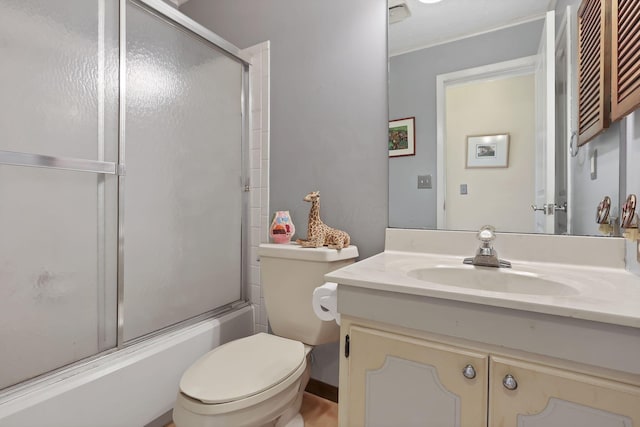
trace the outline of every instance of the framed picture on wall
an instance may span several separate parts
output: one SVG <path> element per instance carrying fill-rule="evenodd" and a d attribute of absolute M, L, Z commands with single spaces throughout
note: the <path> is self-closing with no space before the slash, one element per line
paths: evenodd
<path fill-rule="evenodd" d="M 389 157 L 411 156 L 415 154 L 415 117 L 410 117 L 408 118 L 399 119 L 389 121 L 389 134 L 388 143 Z"/>
<path fill-rule="evenodd" d="M 467 145 L 466 168 L 504 168 L 508 167 L 509 148 L 509 134 L 499 134 L 495 135 L 467 136 Z"/>

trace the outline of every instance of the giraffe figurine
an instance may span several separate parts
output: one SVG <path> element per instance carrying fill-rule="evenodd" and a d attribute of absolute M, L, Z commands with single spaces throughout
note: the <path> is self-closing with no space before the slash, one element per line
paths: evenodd
<path fill-rule="evenodd" d="M 320 203 L 320 196 L 319 191 L 315 191 L 306 195 L 303 200 L 307 202 L 311 202 L 311 207 L 309 215 L 307 238 L 306 240 L 299 239 L 295 242 L 304 247 L 311 247 L 315 248 L 325 246 L 339 250 L 350 245 L 350 236 L 346 232 L 329 227 L 320 219 L 319 207 Z"/>

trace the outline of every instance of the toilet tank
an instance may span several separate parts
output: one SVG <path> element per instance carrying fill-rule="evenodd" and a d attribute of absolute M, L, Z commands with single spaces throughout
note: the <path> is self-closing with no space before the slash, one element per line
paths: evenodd
<path fill-rule="evenodd" d="M 325 274 L 354 262 L 358 255 L 357 246 L 350 246 L 339 251 L 325 247 L 319 248 L 304 248 L 291 242 L 290 244 L 261 244 L 259 248 L 261 282 L 269 323 L 274 335 L 297 340 L 309 345 L 317 345 L 339 341 L 339 326 L 333 321 L 322 321 L 315 314 L 312 307 L 312 295 L 315 288 L 323 284 Z"/>

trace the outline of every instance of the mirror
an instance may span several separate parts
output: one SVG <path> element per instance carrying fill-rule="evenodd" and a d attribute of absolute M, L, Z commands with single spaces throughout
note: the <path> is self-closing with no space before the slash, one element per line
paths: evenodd
<path fill-rule="evenodd" d="M 617 123 L 590 143 L 578 149 L 571 144 L 573 129 L 577 128 L 576 99 L 576 22 L 579 0 L 505 2 L 501 0 L 446 0 L 427 5 L 416 0 L 389 0 L 389 120 L 399 124 L 410 118 L 416 145 L 411 155 L 394 154 L 390 141 L 389 174 L 389 227 L 396 228 L 478 230 L 482 225 L 492 224 L 501 232 L 543 233 L 585 235 L 618 235 L 620 165 L 620 127 Z M 596 220 L 598 204 L 607 196 L 611 201 L 610 219 L 615 225 L 604 230 Z M 507 134 L 506 143 L 492 144 L 490 137 Z M 403 149 L 408 145 L 394 140 L 394 146 Z M 396 126 L 393 134 L 396 139 L 403 131 Z M 555 10 L 547 13 L 548 2 L 555 5 Z"/>

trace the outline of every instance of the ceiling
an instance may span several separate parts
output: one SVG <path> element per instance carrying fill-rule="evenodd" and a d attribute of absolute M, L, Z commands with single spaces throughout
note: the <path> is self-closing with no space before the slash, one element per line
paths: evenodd
<path fill-rule="evenodd" d="M 556 0 L 444 0 L 439 3 L 431 4 L 424 4 L 416 0 L 389 0 L 389 7 L 404 1 L 408 6 L 411 13 L 410 17 L 400 22 L 389 25 L 389 52 L 391 56 L 411 51 L 499 28 L 540 18 L 544 12 L 553 8 Z"/>

